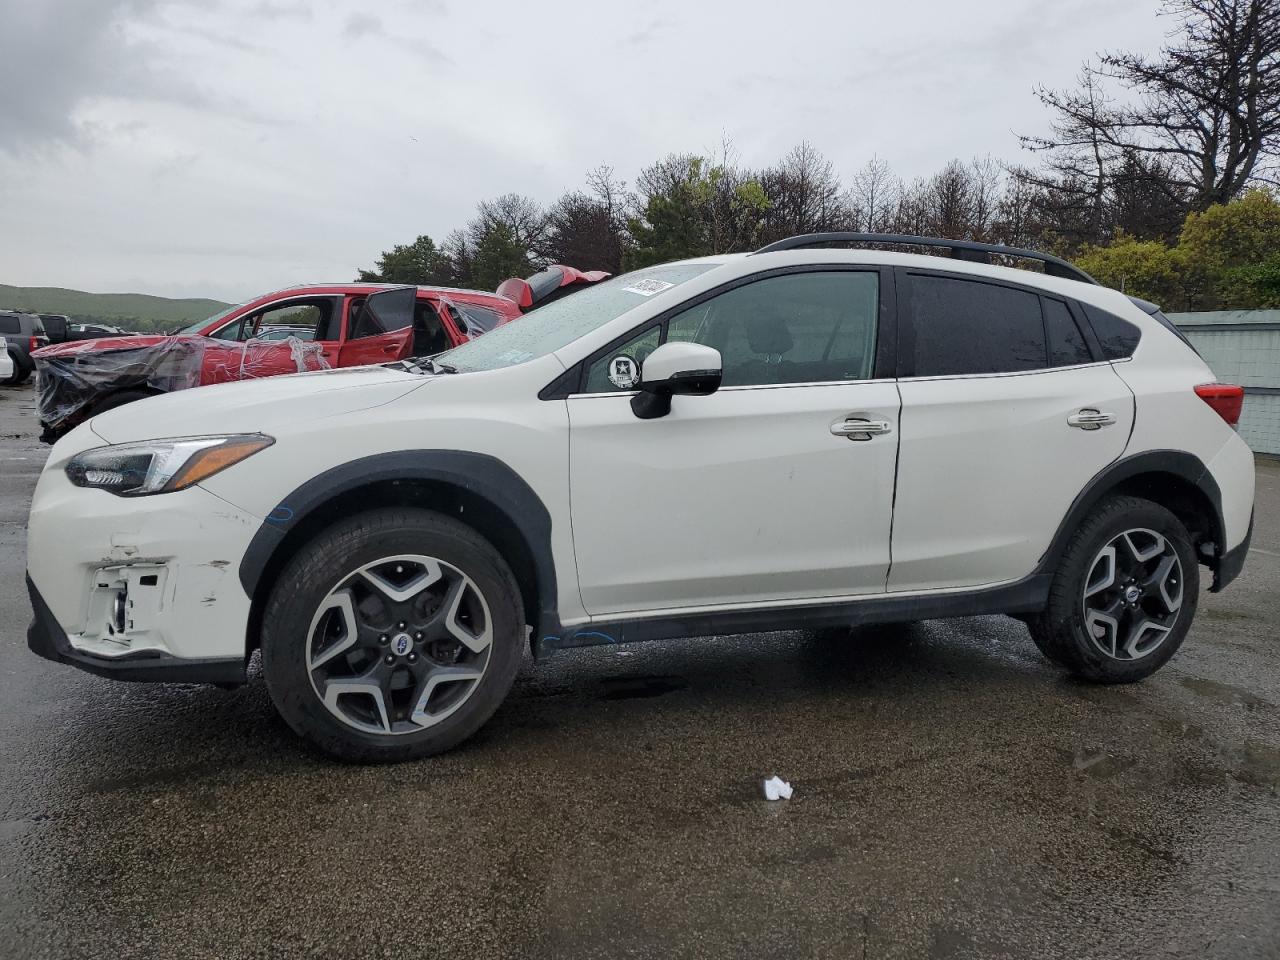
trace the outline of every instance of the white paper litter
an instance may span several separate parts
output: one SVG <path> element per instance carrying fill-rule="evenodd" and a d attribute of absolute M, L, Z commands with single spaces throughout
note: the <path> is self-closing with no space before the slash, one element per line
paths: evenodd
<path fill-rule="evenodd" d="M 763 781 L 762 786 L 765 799 L 769 801 L 776 801 L 780 799 L 788 800 L 792 797 L 793 789 L 790 783 L 775 775 Z"/>

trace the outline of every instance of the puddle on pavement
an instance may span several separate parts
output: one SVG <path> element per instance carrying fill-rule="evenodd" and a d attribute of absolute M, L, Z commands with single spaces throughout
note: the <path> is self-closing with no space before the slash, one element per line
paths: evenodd
<path fill-rule="evenodd" d="M 1071 764 L 1073 770 L 1094 779 L 1106 780 L 1126 771 L 1136 763 L 1135 759 L 1117 756 L 1104 750 L 1085 748 L 1079 748 L 1074 751 L 1059 751 L 1065 760 Z"/>
<path fill-rule="evenodd" d="M 1247 690 L 1236 686 L 1196 677 L 1185 677 L 1180 680 L 1183 686 L 1200 696 L 1221 704 L 1244 706 L 1247 710 L 1274 707 L 1272 703 L 1259 697 Z"/>
<path fill-rule="evenodd" d="M 688 685 L 683 677 L 669 675 L 650 675 L 646 676 L 612 677 L 601 679 L 601 685 L 604 691 L 603 699 L 613 700 L 655 697 L 685 689 Z"/>
<path fill-rule="evenodd" d="M 1237 779 L 1255 786 L 1272 788 L 1273 791 L 1280 788 L 1280 749 L 1269 745 L 1253 742 L 1247 742 L 1232 753 L 1235 764 L 1234 773 Z"/>

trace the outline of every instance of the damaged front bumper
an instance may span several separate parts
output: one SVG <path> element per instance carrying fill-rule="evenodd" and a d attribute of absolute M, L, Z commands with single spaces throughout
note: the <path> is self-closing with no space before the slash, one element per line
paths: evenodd
<path fill-rule="evenodd" d="M 38 655 L 101 675 L 123 679 L 233 684 L 244 681 L 250 601 L 236 575 L 237 563 L 262 521 L 199 487 L 148 497 L 120 498 L 104 491 L 74 487 L 65 475 L 65 462 L 81 449 L 101 444 L 87 427 L 80 427 L 57 445 L 33 496 L 28 532 L 27 577 L 34 618 L 27 636 L 30 648 Z"/>
<path fill-rule="evenodd" d="M 204 683 L 228 686 L 243 684 L 246 678 L 246 661 L 244 657 L 193 659 L 177 658 L 156 649 L 142 650 L 111 657 L 100 656 L 79 650 L 73 646 L 29 576 L 26 581 L 34 616 L 27 633 L 28 645 L 32 652 L 48 660 L 73 666 L 99 676 L 126 681 Z"/>

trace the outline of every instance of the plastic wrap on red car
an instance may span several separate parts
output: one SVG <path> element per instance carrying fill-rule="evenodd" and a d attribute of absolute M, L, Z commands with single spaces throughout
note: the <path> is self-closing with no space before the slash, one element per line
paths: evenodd
<path fill-rule="evenodd" d="M 85 419 L 99 402 L 109 395 L 123 391 L 166 392 L 200 385 L 205 345 L 212 342 L 202 337 L 167 337 L 141 346 L 130 346 L 123 337 L 116 346 L 100 349 L 58 352 L 57 348 L 40 351 L 34 357 L 38 380 L 38 418 L 47 430 L 59 432 Z"/>
<path fill-rule="evenodd" d="M 102 402 L 121 392 L 165 393 L 202 385 L 329 368 L 321 345 L 290 337 L 283 341 L 251 340 L 242 343 L 221 341 L 200 336 L 169 336 L 134 346 L 124 337 L 116 341 L 99 341 L 95 349 L 75 349 L 79 344 L 60 345 L 34 353 L 38 379 L 38 414 L 47 438 L 59 435 L 95 413 Z"/>
<path fill-rule="evenodd" d="M 293 336 L 282 340 L 265 340 L 251 339 L 242 343 L 208 340 L 203 363 L 204 373 L 201 383 L 208 384 L 281 375 L 285 373 L 316 371 L 331 368 L 324 356 L 322 344 L 304 341 Z"/>

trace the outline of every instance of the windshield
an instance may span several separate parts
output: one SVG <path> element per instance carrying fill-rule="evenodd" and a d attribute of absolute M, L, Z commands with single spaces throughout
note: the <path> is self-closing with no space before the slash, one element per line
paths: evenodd
<path fill-rule="evenodd" d="M 174 331 L 173 335 L 186 334 L 194 334 L 198 333 L 211 323 L 224 318 L 244 304 L 233 304 L 222 311 Z"/>
<path fill-rule="evenodd" d="M 491 370 L 523 363 L 556 351 L 645 302 L 647 298 L 692 279 L 719 264 L 700 262 L 659 266 L 638 270 L 598 284 L 539 308 L 531 313 L 441 355 L 435 360 L 462 372 Z"/>

